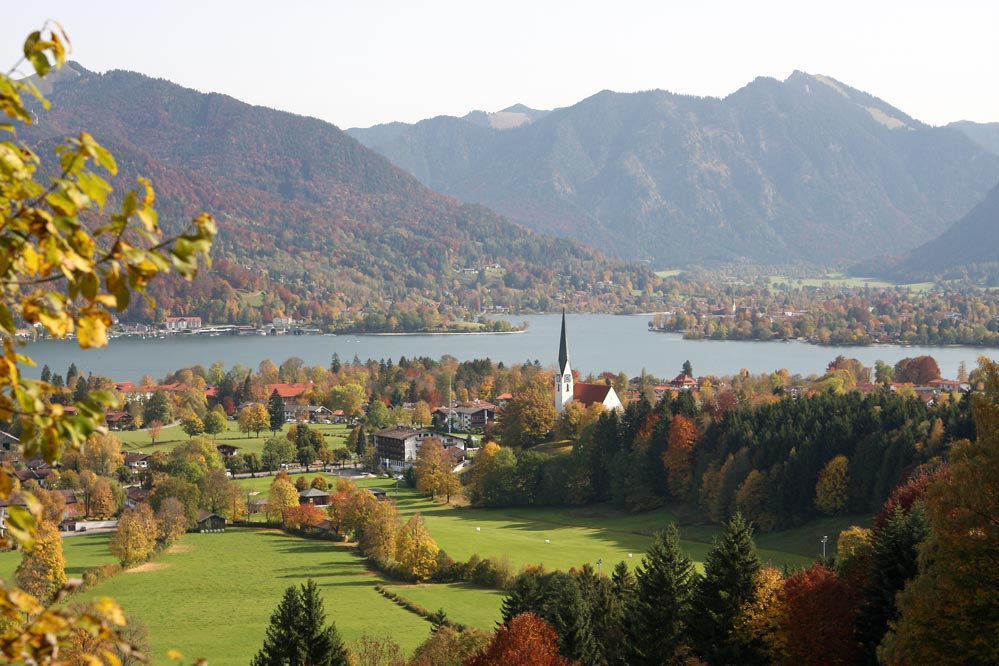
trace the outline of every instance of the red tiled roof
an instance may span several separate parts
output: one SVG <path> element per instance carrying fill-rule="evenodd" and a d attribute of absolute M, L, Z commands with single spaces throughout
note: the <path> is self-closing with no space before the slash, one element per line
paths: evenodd
<path fill-rule="evenodd" d="M 573 388 L 573 401 L 582 404 L 585 408 L 595 403 L 602 404 L 611 390 L 610 385 L 598 384 L 576 383 Z"/>
<path fill-rule="evenodd" d="M 266 391 L 269 397 L 276 389 L 281 398 L 292 398 L 297 397 L 313 388 L 312 382 L 305 383 L 281 384 L 270 384 L 266 385 Z"/>

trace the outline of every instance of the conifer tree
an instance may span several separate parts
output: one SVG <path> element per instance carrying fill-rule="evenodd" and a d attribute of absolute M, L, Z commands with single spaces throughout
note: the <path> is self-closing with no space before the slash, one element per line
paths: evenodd
<path fill-rule="evenodd" d="M 350 662 L 349 655 L 333 622 L 325 627 L 325 612 L 318 586 L 310 579 L 297 589 L 293 586 L 287 588 L 281 601 L 271 618 L 262 648 L 253 659 L 252 666 L 348 666 Z"/>
<path fill-rule="evenodd" d="M 883 527 L 875 529 L 871 537 L 870 570 L 863 592 L 863 601 L 857 619 L 857 634 L 861 642 L 865 663 L 878 664 L 876 649 L 887 631 L 889 622 L 897 619 L 896 595 L 918 574 L 918 546 L 929 536 L 929 526 L 921 503 L 913 506 L 910 511 L 905 511 L 900 507 L 896 507 L 894 514 Z"/>
<path fill-rule="evenodd" d="M 636 572 L 637 587 L 634 601 L 629 608 L 627 628 L 628 663 L 637 666 L 657 666 L 682 662 L 689 645 L 687 626 L 690 613 L 694 568 L 692 562 L 684 556 L 680 548 L 678 531 L 675 525 L 670 525 L 666 530 L 657 534 L 653 543 Z"/>
<path fill-rule="evenodd" d="M 283 401 L 277 390 L 278 389 L 274 389 L 269 397 L 268 406 L 268 412 L 270 420 L 270 428 L 275 435 L 282 427 L 285 419 L 284 414 L 284 408 Z"/>
<path fill-rule="evenodd" d="M 705 560 L 703 577 L 698 580 L 692 604 L 691 633 L 697 653 L 710 664 L 722 665 L 735 663 L 742 664 L 766 663 L 764 657 L 748 646 L 742 645 L 732 636 L 731 630 L 742 607 L 753 599 L 755 588 L 755 576 L 761 567 L 752 538 L 752 529 L 738 513 L 727 523 L 722 538 L 715 541 Z"/>

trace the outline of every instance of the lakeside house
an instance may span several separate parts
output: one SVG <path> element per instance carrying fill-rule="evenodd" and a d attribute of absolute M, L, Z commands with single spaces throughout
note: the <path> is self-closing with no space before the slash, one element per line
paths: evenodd
<path fill-rule="evenodd" d="M 168 331 L 181 331 L 201 329 L 202 325 L 201 317 L 192 316 L 190 317 L 166 317 L 164 320 L 164 328 Z"/>

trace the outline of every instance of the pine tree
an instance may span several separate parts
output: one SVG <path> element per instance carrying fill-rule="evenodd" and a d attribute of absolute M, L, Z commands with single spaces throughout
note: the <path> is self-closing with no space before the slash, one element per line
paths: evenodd
<path fill-rule="evenodd" d="M 298 589 L 293 586 L 287 588 L 279 605 L 272 615 L 266 634 L 263 646 L 251 662 L 252 666 L 348 666 L 351 661 L 334 623 L 324 627 L 326 617 L 322 600 L 317 585 L 310 579 Z"/>
<path fill-rule="evenodd" d="M 268 412 L 270 420 L 270 428 L 273 433 L 277 433 L 282 427 L 285 419 L 284 414 L 284 408 L 283 401 L 277 390 L 278 389 L 274 389 L 269 397 L 268 406 Z"/>
<path fill-rule="evenodd" d="M 765 658 L 750 647 L 739 644 L 731 634 L 731 629 L 744 604 L 754 599 L 755 577 L 761 567 L 752 538 L 752 529 L 738 513 L 727 524 L 722 537 L 715 542 L 705 561 L 704 575 L 697 583 L 692 605 L 691 634 L 695 649 L 702 658 L 712 665 L 766 663 Z"/>
<path fill-rule="evenodd" d="M 895 621 L 898 616 L 896 601 L 897 594 L 903 590 L 906 584 L 918 574 L 918 547 L 929 535 L 929 525 L 921 504 L 916 504 L 907 513 L 899 506 L 884 526 L 876 529 L 871 538 L 870 572 L 863 593 L 863 601 L 857 619 L 857 634 L 860 640 L 866 664 L 878 664 L 876 649 L 887 631 L 890 621 Z"/>
<path fill-rule="evenodd" d="M 637 590 L 628 614 L 628 663 L 637 666 L 658 666 L 682 662 L 689 645 L 687 626 L 690 610 L 694 572 L 693 563 L 681 553 L 679 541 L 679 533 L 675 525 L 670 525 L 665 531 L 658 534 L 636 573 Z"/>

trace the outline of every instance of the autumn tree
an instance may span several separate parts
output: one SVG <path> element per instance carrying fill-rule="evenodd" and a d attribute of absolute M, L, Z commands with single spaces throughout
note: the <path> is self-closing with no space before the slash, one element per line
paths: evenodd
<path fill-rule="evenodd" d="M 276 479 L 272 484 L 269 492 L 267 504 L 267 517 L 270 522 L 283 522 L 285 514 L 285 510 L 299 505 L 299 497 L 298 492 L 292 483 L 283 479 Z"/>
<path fill-rule="evenodd" d="M 784 582 L 784 576 L 778 569 L 766 567 L 759 570 L 754 577 L 754 588 L 752 597 L 743 604 L 733 621 L 731 636 L 734 641 L 751 651 L 744 663 L 782 664 L 787 662 L 780 628 L 784 615 L 780 597 Z"/>
<path fill-rule="evenodd" d="M 666 469 L 668 488 L 675 498 L 681 499 L 686 497 L 693 483 L 693 452 L 699 436 L 698 428 L 692 419 L 678 414 L 672 418 L 669 427 L 667 448 L 663 456 L 663 463 Z"/>
<path fill-rule="evenodd" d="M 14 573 L 14 578 L 20 588 L 30 594 L 43 603 L 48 603 L 66 583 L 65 564 L 61 537 L 56 526 L 52 522 L 44 521 L 37 526 L 33 543 L 23 549 L 21 560 Z"/>
<path fill-rule="evenodd" d="M 823 468 L 817 481 L 815 493 L 815 506 L 822 512 L 828 515 L 836 515 L 840 513 L 846 508 L 849 497 L 848 493 L 849 483 L 849 461 L 846 456 L 838 455 L 830 460 Z"/>
<path fill-rule="evenodd" d="M 100 476 L 113 477 L 124 463 L 120 440 L 112 434 L 97 433 L 88 439 L 82 448 L 80 460 L 82 466 Z"/>
<path fill-rule="evenodd" d="M 420 400 L 415 403 L 412 415 L 412 422 L 420 427 L 430 424 L 432 420 L 430 408 L 426 401 Z"/>
<path fill-rule="evenodd" d="M 311 503 L 306 503 L 286 508 L 283 517 L 284 526 L 291 529 L 306 529 L 316 527 L 326 519 L 327 515 L 323 510 Z"/>
<path fill-rule="evenodd" d="M 461 666 L 467 661 L 485 650 L 491 641 L 490 635 L 482 630 L 474 628 L 468 628 L 461 630 L 446 625 L 437 628 L 421 645 L 417 647 L 408 663 L 409 666 Z"/>
<path fill-rule="evenodd" d="M 146 429 L 147 432 L 153 445 L 159 440 L 162 431 L 163 423 L 156 419 L 148 422 Z"/>
<path fill-rule="evenodd" d="M 555 427 L 556 413 L 547 378 L 540 374 L 514 395 L 503 411 L 500 425 L 503 435 L 503 441 L 508 446 L 525 448 L 543 441 Z"/>
<path fill-rule="evenodd" d="M 239 429 L 248 436 L 251 431 L 258 437 L 261 430 L 267 429 L 269 425 L 269 415 L 265 406 L 258 403 L 254 403 L 243 408 L 238 414 L 237 421 Z"/>
<path fill-rule="evenodd" d="M 439 548 L 427 529 L 424 518 L 417 512 L 401 527 L 396 538 L 395 547 L 395 559 L 401 570 L 407 577 L 422 581 L 426 580 L 437 571 L 437 556 L 439 552 Z"/>
<path fill-rule="evenodd" d="M 66 499 L 63 494 L 55 490 L 46 490 L 38 486 L 34 482 L 30 482 L 23 487 L 27 490 L 37 499 L 41 506 L 41 512 L 40 519 L 58 525 L 62 520 L 66 513 Z"/>
<path fill-rule="evenodd" d="M 109 548 L 114 556 L 125 566 L 130 566 L 146 560 L 155 549 L 157 534 L 157 524 L 151 507 L 145 502 L 132 509 L 126 510 L 119 519 L 118 526 L 109 543 Z"/>
<path fill-rule="evenodd" d="M 106 519 L 111 517 L 117 512 L 118 508 L 110 480 L 104 477 L 97 477 L 93 482 L 90 498 L 90 514 L 94 517 L 101 519 Z"/>
<path fill-rule="evenodd" d="M 910 382 L 918 386 L 925 385 L 941 376 L 939 367 L 935 359 L 930 356 L 925 355 L 912 358 L 903 358 L 894 365 L 894 379 L 898 382 Z"/>
<path fill-rule="evenodd" d="M 386 565 L 392 562 L 396 552 L 396 540 L 399 533 L 401 520 L 398 510 L 391 501 L 377 501 L 368 507 L 368 514 L 363 516 L 363 522 L 360 527 L 360 535 L 359 546 L 365 555 L 381 565 Z"/>
<path fill-rule="evenodd" d="M 782 611 L 780 623 L 780 641 L 785 657 L 784 663 L 808 666 L 844 666 L 855 663 L 858 656 L 857 644 L 853 632 L 853 625 L 857 610 L 858 597 L 838 577 L 833 570 L 821 564 L 815 564 L 807 569 L 795 573 L 788 578 L 779 595 Z"/>
<path fill-rule="evenodd" d="M 181 429 L 190 437 L 194 437 L 205 432 L 205 425 L 201 418 L 197 414 L 190 412 L 181 419 Z"/>
<path fill-rule="evenodd" d="M 73 411 L 50 399 L 59 390 L 47 382 L 27 378 L 21 368 L 34 362 L 18 349 L 17 327 L 36 327 L 55 339 L 73 335 L 82 349 L 107 345 L 107 329 L 112 323 L 110 309 L 125 310 L 134 293 L 143 293 L 151 280 L 173 268 L 185 278 L 193 278 L 199 257 L 207 253 L 215 233 L 215 224 L 207 214 L 196 219 L 192 230 L 174 239 L 163 239 L 157 220 L 152 186 L 140 177 L 141 192 L 131 191 L 116 197 L 120 207 L 107 206 L 112 188 L 99 171 L 114 175 L 118 170 L 113 156 L 85 131 L 55 145 L 56 163 L 44 166 L 38 154 L 16 139 L 18 128 L 43 117 L 48 105 L 35 83 L 65 63 L 67 39 L 58 24 L 47 24 L 24 40 L 23 58 L 7 72 L 0 70 L 0 131 L 8 140 L 0 142 L 0 301 L 0 345 L 4 370 L 0 374 L 0 417 L 20 433 L 20 456 L 26 460 L 39 454 L 46 463 L 55 464 L 66 449 L 77 449 L 103 426 L 105 409 L 119 404 L 110 390 L 90 390 L 76 398 Z M 92 612 L 42 606 L 56 586 L 58 566 L 40 566 L 38 574 L 28 573 L 16 578 L 34 582 L 40 595 L 16 594 L 4 583 L 0 611 L 4 625 L 15 629 L 4 633 L 3 652 L 17 662 L 47 664 L 59 659 L 60 647 L 77 628 L 86 626 L 92 635 L 120 641 L 121 608 L 107 600 Z M 54 525 L 37 521 L 42 507 L 25 496 L 25 507 L 11 507 L 5 521 L 6 535 L 29 552 L 50 552 L 46 545 L 61 543 Z M 13 490 L 10 461 L 0 471 L 0 498 L 7 499 Z M 34 109 L 25 104 L 25 96 L 38 98 Z M 35 179 L 44 173 L 57 175 L 48 182 Z M 23 76 L 22 62 L 35 76 Z M 22 572 L 41 564 L 25 562 Z"/>
<path fill-rule="evenodd" d="M 287 588 L 279 605 L 272 615 L 266 633 L 263 646 L 251 662 L 252 666 L 349 666 L 351 661 L 334 622 L 327 625 L 324 605 L 317 584 L 310 579 L 298 588 L 294 586 Z"/>
<path fill-rule="evenodd" d="M 768 505 L 767 475 L 755 469 L 750 471 L 736 492 L 735 501 L 737 510 L 757 529 L 766 532 L 774 529 L 776 525 L 776 518 Z"/>
<path fill-rule="evenodd" d="M 451 459 L 440 440 L 434 436 L 426 439 L 422 442 L 416 458 L 415 467 L 418 491 L 429 494 L 434 498 L 439 494 L 446 495 L 446 501 L 450 503 L 451 496 L 460 486 L 457 478 L 452 469 Z"/>
<path fill-rule="evenodd" d="M 188 525 L 188 521 L 183 504 L 175 497 L 166 497 L 161 503 L 155 514 L 157 526 L 157 540 L 166 545 L 172 544 L 186 533 Z"/>
<path fill-rule="evenodd" d="M 977 437 L 975 442 L 957 442 L 950 451 L 950 474 L 929 485 L 924 502 L 931 533 L 920 550 L 918 575 L 897 598 L 899 617 L 879 648 L 879 657 L 890 666 L 929 663 L 943 665 L 999 663 L 999 644 L 994 640 L 999 628 L 999 602 L 994 591 L 999 589 L 999 572 L 994 565 L 999 548 L 999 430 L 999 364 L 983 357 L 979 359 L 978 374 L 984 389 L 972 398 Z"/>
<path fill-rule="evenodd" d="M 533 613 L 524 613 L 515 617 L 498 629 L 492 641 L 484 652 L 465 662 L 466 666 L 506 666 L 514 664 L 521 666 L 568 666 L 572 663 L 559 653 L 559 636 L 550 625 Z"/>

